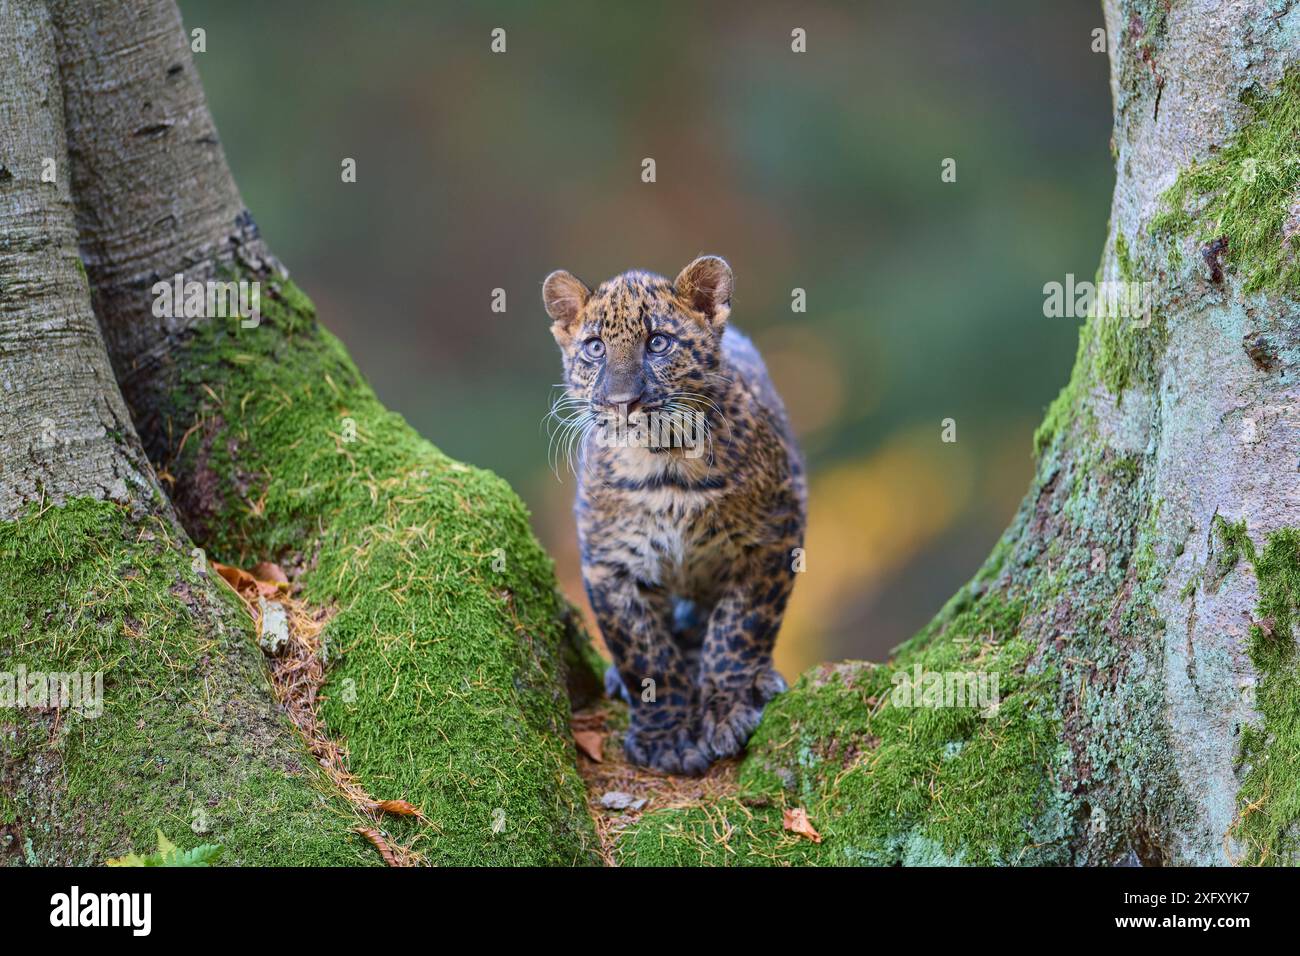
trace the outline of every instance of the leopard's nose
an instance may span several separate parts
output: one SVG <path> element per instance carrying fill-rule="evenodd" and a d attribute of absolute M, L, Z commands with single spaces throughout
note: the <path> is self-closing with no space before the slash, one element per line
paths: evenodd
<path fill-rule="evenodd" d="M 638 391 L 634 392 L 629 391 L 623 393 L 607 395 L 606 402 L 611 406 L 616 407 L 626 406 L 626 411 L 629 413 L 635 410 L 641 403 L 643 392 Z"/>

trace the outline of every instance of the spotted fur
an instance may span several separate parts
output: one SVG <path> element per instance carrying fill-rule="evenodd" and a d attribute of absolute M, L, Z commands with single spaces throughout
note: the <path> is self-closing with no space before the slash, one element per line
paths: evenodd
<path fill-rule="evenodd" d="M 705 256 L 689 264 L 674 281 L 646 272 L 628 271 L 591 290 L 568 272 L 555 272 L 544 283 L 544 299 L 563 358 L 569 407 L 584 430 L 578 450 L 576 514 L 585 587 L 614 664 L 606 688 L 631 699 L 626 751 L 634 763 L 669 772 L 701 773 L 712 761 L 739 753 L 756 727 L 766 702 L 786 687 L 772 664 L 772 653 L 794 578 L 805 525 L 806 495 L 803 465 L 782 404 L 756 349 L 742 333 L 728 326 L 733 274 L 723 259 Z M 597 416 L 624 415 L 628 423 L 645 423 L 648 415 L 667 412 L 698 414 L 708 429 L 704 448 L 615 446 L 598 440 Z"/>

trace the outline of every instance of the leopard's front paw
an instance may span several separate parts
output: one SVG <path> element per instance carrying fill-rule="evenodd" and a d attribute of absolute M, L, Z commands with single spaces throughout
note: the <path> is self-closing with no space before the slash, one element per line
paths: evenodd
<path fill-rule="evenodd" d="M 698 747 L 691 733 L 685 728 L 654 729 L 636 726 L 635 720 L 625 735 L 625 750 L 629 759 L 635 764 L 663 772 L 696 776 L 706 771 L 711 761 Z"/>
<path fill-rule="evenodd" d="M 776 696 L 788 689 L 788 685 L 782 675 L 773 668 L 768 668 L 757 677 L 754 684 L 754 693 L 760 705 L 764 705 Z"/>
<path fill-rule="evenodd" d="M 788 687 L 781 675 L 773 669 L 767 669 L 750 682 L 737 689 L 712 688 L 703 698 L 700 716 L 699 747 L 713 759 L 723 759 L 741 752 L 760 722 L 765 704 Z"/>
<path fill-rule="evenodd" d="M 699 747 L 709 753 L 713 759 L 723 759 L 740 753 L 761 720 L 763 706 L 753 702 L 747 693 L 742 700 L 725 692 L 718 692 L 710 698 L 701 717 Z"/>

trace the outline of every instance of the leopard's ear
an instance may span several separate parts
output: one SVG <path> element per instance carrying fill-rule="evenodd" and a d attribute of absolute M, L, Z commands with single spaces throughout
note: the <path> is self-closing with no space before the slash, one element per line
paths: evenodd
<path fill-rule="evenodd" d="M 543 300 L 547 313 L 553 319 L 552 332 L 561 344 L 572 335 L 572 327 L 579 313 L 590 295 L 590 291 L 582 281 L 567 271 L 557 270 L 548 275 L 543 284 Z"/>
<path fill-rule="evenodd" d="M 683 269 L 674 282 L 676 292 L 697 311 L 702 312 L 713 327 L 719 328 L 725 323 L 730 311 L 733 282 L 732 270 L 725 260 L 717 256 L 702 256 L 693 261 Z"/>

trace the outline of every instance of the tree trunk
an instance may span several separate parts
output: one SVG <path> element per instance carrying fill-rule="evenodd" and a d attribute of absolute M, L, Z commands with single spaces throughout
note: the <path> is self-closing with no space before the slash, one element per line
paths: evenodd
<path fill-rule="evenodd" d="M 0 127 L 6 134 L 0 161 L 0 190 L 6 200 L 0 210 L 0 415 L 0 519 L 13 520 L 31 503 L 60 502 L 83 495 L 124 501 L 147 486 L 148 468 L 113 377 L 88 298 L 85 273 L 78 258 L 61 109 L 49 92 L 59 85 L 46 16 L 40 5 L 7 1 L 1 8 L 0 49 L 7 51 L 0 77 Z"/>
<path fill-rule="evenodd" d="M 1300 6 L 1259 0 L 1105 0 L 1115 123 L 1116 189 L 1099 279 L 1152 284 L 1151 322 L 1098 314 L 1082 328 L 1076 368 L 1036 436 L 1037 474 L 1018 514 L 981 573 L 886 667 L 850 663 L 815 669 L 769 709 L 723 817 L 735 829 L 724 848 L 706 837 L 722 828 L 717 807 L 651 813 L 622 847 L 623 862 L 939 862 L 1191 864 L 1295 862 L 1300 828 L 1300 690 L 1292 625 L 1300 592 L 1300 484 L 1294 438 L 1300 346 L 1295 299 L 1300 273 L 1291 236 L 1300 230 L 1300 85 L 1295 66 Z M 1001 703 L 996 715 L 897 704 L 902 676 L 920 673 L 999 675 Z M 780 836 L 780 805 L 804 806 L 824 838 L 821 844 Z"/>
<path fill-rule="evenodd" d="M 34 0 L 0 0 L 0 314 L 0 862 L 87 865 L 153 845 L 160 830 L 182 847 L 219 842 L 229 862 L 346 864 L 373 860 L 373 854 L 349 828 L 347 803 L 322 779 L 300 739 L 276 710 L 246 615 L 208 576 L 157 485 L 116 385 L 95 319 L 77 249 L 53 34 L 47 8 Z"/>
<path fill-rule="evenodd" d="M 157 420 L 164 402 L 157 393 L 175 383 L 177 372 L 172 346 L 204 318 L 180 310 L 154 310 L 153 284 L 183 271 L 186 279 L 203 282 L 243 266 L 255 272 L 275 268 L 230 174 L 189 49 L 189 41 L 174 0 L 143 0 L 130 4 L 52 0 L 61 74 L 82 258 L 91 282 L 94 304 L 121 387 L 153 460 L 167 460 L 162 451 L 166 424 Z"/>
<path fill-rule="evenodd" d="M 555 584 L 552 565 L 531 533 L 525 507 L 500 478 L 448 459 L 382 406 L 337 341 L 317 323 L 312 305 L 264 249 L 224 162 L 173 0 L 152 0 L 128 7 L 109 0 L 53 2 L 83 252 L 101 325 L 129 406 L 153 461 L 172 480 L 172 499 L 194 539 L 228 564 L 278 560 L 310 605 L 334 614 L 324 632 L 331 668 L 323 713 L 330 733 L 350 747 L 350 768 L 368 790 L 416 803 L 423 815 L 393 824 L 400 840 L 416 840 L 428 860 L 445 863 L 583 863 L 597 860 L 595 834 L 575 764 L 566 681 L 589 692 L 597 686 L 584 654 L 590 652 Z M 178 276 L 188 283 L 245 282 L 259 289 L 260 314 L 252 317 L 198 312 L 162 318 L 153 315 L 154 284 Z"/>

